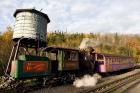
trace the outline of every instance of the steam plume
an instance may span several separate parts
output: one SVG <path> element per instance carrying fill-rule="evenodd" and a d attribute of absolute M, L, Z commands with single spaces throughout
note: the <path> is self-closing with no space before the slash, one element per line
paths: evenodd
<path fill-rule="evenodd" d="M 79 47 L 81 49 L 83 49 L 88 47 L 92 47 L 99 46 L 101 43 L 95 39 L 93 38 L 83 38 L 83 39 Z"/>
<path fill-rule="evenodd" d="M 96 74 L 92 75 L 85 75 L 80 79 L 76 79 L 73 83 L 74 86 L 79 88 L 80 87 L 88 87 L 95 86 L 96 85 L 98 81 L 101 77 L 99 74 Z"/>
<path fill-rule="evenodd" d="M 94 38 L 83 38 L 82 42 L 81 42 L 79 47 L 80 49 L 84 49 L 88 47 L 97 47 L 101 45 L 102 44 L 112 46 L 110 45 L 113 45 L 108 42 L 104 42 L 97 40 Z"/>

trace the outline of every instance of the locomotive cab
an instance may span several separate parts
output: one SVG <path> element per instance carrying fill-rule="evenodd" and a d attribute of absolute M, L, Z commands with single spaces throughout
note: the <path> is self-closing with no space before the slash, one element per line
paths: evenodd
<path fill-rule="evenodd" d="M 43 50 L 42 55 L 47 56 L 49 58 L 50 58 L 52 66 L 51 65 L 52 71 L 52 73 L 66 71 L 71 71 L 78 70 L 79 68 L 79 57 L 78 59 L 79 55 L 79 51 L 75 49 L 60 48 L 58 47 L 48 47 L 44 49 Z"/>

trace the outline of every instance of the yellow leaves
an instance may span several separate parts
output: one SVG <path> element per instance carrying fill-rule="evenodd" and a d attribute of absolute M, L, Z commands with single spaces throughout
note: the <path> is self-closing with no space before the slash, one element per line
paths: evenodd
<path fill-rule="evenodd" d="M 6 63 L 8 60 L 9 55 L 11 51 L 12 45 L 12 36 L 13 32 L 11 27 L 7 27 L 6 31 L 1 34 L 0 39 L 0 58 L 1 62 Z"/>
<path fill-rule="evenodd" d="M 11 27 L 7 27 L 6 33 L 5 31 L 2 36 L 3 40 L 4 41 L 9 42 L 7 41 L 11 41 L 13 33 L 13 31 Z"/>
<path fill-rule="evenodd" d="M 135 61 L 138 63 L 140 63 L 140 56 L 138 55 L 135 56 Z"/>

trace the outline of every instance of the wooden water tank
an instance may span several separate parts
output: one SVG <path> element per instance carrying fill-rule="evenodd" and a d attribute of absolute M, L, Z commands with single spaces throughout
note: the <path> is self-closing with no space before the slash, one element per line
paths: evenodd
<path fill-rule="evenodd" d="M 26 43 L 24 44 L 27 45 L 31 47 L 36 47 L 38 42 L 39 42 L 39 46 L 41 47 L 45 47 L 46 45 L 46 37 L 47 29 L 47 25 L 50 21 L 49 17 L 45 14 L 41 12 L 34 9 L 17 9 L 14 14 L 15 19 L 16 18 L 14 30 L 13 37 L 13 41 L 17 42 L 20 38 L 23 38 L 22 43 Z"/>

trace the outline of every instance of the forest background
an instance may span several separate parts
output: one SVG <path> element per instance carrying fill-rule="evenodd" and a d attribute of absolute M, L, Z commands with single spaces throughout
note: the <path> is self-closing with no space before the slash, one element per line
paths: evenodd
<path fill-rule="evenodd" d="M 101 53 L 118 54 L 125 55 L 129 55 L 135 58 L 136 62 L 140 62 L 140 35 L 132 34 L 128 34 L 110 33 L 91 33 L 87 34 L 83 33 L 68 33 L 67 31 L 63 31 L 58 30 L 54 31 L 49 31 L 46 33 L 47 37 L 47 46 L 56 46 L 70 48 L 79 48 L 79 46 L 83 38 L 94 38 L 95 42 L 98 41 L 101 43 L 98 46 L 94 47 L 95 51 Z M 0 33 L 0 74 L 1 76 L 4 72 L 4 68 L 5 70 L 10 54 L 10 53 L 12 49 L 13 44 L 14 44 L 12 40 L 13 29 L 11 27 L 7 27 L 6 31 Z"/>

